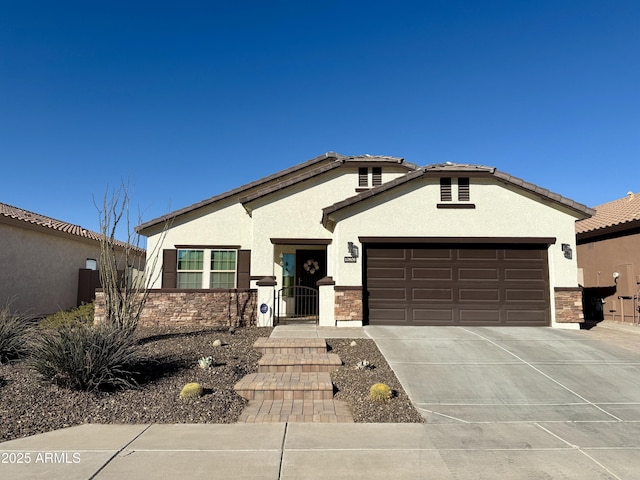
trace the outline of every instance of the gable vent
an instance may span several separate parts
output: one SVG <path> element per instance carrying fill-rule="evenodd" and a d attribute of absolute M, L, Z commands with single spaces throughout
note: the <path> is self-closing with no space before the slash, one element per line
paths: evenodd
<path fill-rule="evenodd" d="M 462 178 L 458 178 L 458 201 L 470 201 L 470 183 L 468 177 L 464 177 Z"/>
<path fill-rule="evenodd" d="M 380 167 L 373 167 L 372 170 L 372 184 L 373 186 L 377 186 L 382 184 L 382 168 Z"/>
<path fill-rule="evenodd" d="M 451 178 L 447 177 L 442 177 L 444 178 L 440 178 L 440 189 L 441 201 L 452 201 L 452 189 Z"/>
<path fill-rule="evenodd" d="M 359 187 L 367 187 L 368 185 L 368 168 L 364 167 L 360 167 L 358 171 L 358 183 Z"/>

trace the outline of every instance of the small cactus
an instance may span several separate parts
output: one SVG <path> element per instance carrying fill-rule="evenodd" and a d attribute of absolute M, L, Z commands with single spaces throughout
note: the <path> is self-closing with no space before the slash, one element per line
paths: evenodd
<path fill-rule="evenodd" d="M 185 385 L 182 389 L 180 393 L 180 399 L 193 399 L 198 398 L 202 396 L 204 391 L 203 387 L 198 383 L 189 383 Z"/>
<path fill-rule="evenodd" d="M 206 357 L 203 357 L 199 359 L 198 363 L 199 367 L 203 369 L 207 369 L 211 367 L 213 363 L 213 358 L 210 356 Z"/>
<path fill-rule="evenodd" d="M 219 347 L 223 344 L 222 343 L 220 339 L 216 339 L 216 340 L 212 342 L 212 346 L 215 347 Z"/>
<path fill-rule="evenodd" d="M 390 400 L 393 394 L 392 389 L 388 385 L 381 383 L 375 383 L 370 389 L 370 399 L 374 401 L 385 402 Z"/>

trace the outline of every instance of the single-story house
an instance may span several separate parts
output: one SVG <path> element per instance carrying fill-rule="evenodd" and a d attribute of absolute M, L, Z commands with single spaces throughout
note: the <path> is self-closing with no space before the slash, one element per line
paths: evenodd
<path fill-rule="evenodd" d="M 216 305 L 200 305 L 206 293 L 227 292 L 216 301 L 229 320 L 238 302 L 237 292 L 258 297 L 253 301 L 242 296 L 243 315 L 249 304 L 258 325 L 269 325 L 289 318 L 316 319 L 320 325 L 334 326 L 377 325 L 436 325 L 577 326 L 583 320 L 575 254 L 575 221 L 587 218 L 594 212 L 586 206 L 488 166 L 445 163 L 420 167 L 391 156 L 346 156 L 331 152 L 137 226 L 137 231 L 147 237 L 148 265 L 153 264 L 152 252 L 157 252 L 163 269 L 155 284 L 163 308 L 152 310 L 183 319 L 215 315 Z M 181 305 L 170 313 L 172 303 Z"/>
<path fill-rule="evenodd" d="M 625 197 L 594 207 L 596 213 L 592 217 L 578 221 L 576 225 L 578 266 L 581 277 L 581 283 L 584 288 L 584 304 L 585 320 L 592 321 L 609 320 L 633 323 L 640 323 L 640 193 L 629 192 Z"/>
<path fill-rule="evenodd" d="M 69 223 L 0 202 L 0 307 L 9 304 L 13 312 L 35 317 L 40 317 L 77 306 L 82 302 L 90 302 L 95 296 L 95 288 L 99 286 L 100 234 Z M 142 249 L 133 249 L 141 269 L 147 252 Z M 116 242 L 116 249 L 119 254 L 125 243 Z"/>

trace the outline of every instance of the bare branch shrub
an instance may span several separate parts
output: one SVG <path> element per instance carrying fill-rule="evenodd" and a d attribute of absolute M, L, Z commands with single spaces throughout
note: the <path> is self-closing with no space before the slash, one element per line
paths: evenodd
<path fill-rule="evenodd" d="M 100 276 L 105 304 L 105 313 L 104 322 L 118 329 L 128 335 L 135 331 L 148 297 L 149 291 L 155 279 L 158 256 L 156 251 L 152 252 L 152 265 L 146 265 L 145 251 L 140 247 L 141 236 L 133 231 L 130 218 L 130 207 L 129 186 L 123 182 L 118 189 L 111 191 L 107 188 L 103 200 L 102 206 L 98 208 L 100 220 Z M 126 229 L 126 241 L 117 241 L 116 236 L 119 227 Z M 162 235 L 166 234 L 167 224 L 165 224 Z"/>

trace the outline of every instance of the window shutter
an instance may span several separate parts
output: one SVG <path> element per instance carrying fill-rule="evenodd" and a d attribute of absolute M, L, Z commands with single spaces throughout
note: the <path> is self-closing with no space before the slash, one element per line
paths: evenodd
<path fill-rule="evenodd" d="M 382 184 L 382 168 L 380 167 L 373 167 L 372 170 L 372 184 L 374 187 Z"/>
<path fill-rule="evenodd" d="M 242 289 L 250 289 L 250 268 L 251 250 L 238 250 L 237 265 L 237 288 Z"/>
<path fill-rule="evenodd" d="M 462 178 L 458 178 L 458 201 L 470 201 L 470 183 L 468 177 L 464 177 Z"/>
<path fill-rule="evenodd" d="M 440 178 L 440 187 L 441 201 L 452 201 L 452 189 L 451 178 L 447 177 L 442 177 L 444 178 Z"/>
<path fill-rule="evenodd" d="M 162 279 L 161 288 L 176 288 L 177 284 L 177 249 L 164 249 L 163 252 L 162 275 Z"/>
<path fill-rule="evenodd" d="M 359 187 L 367 187 L 368 185 L 368 168 L 364 167 L 360 167 L 358 171 L 358 183 Z"/>

